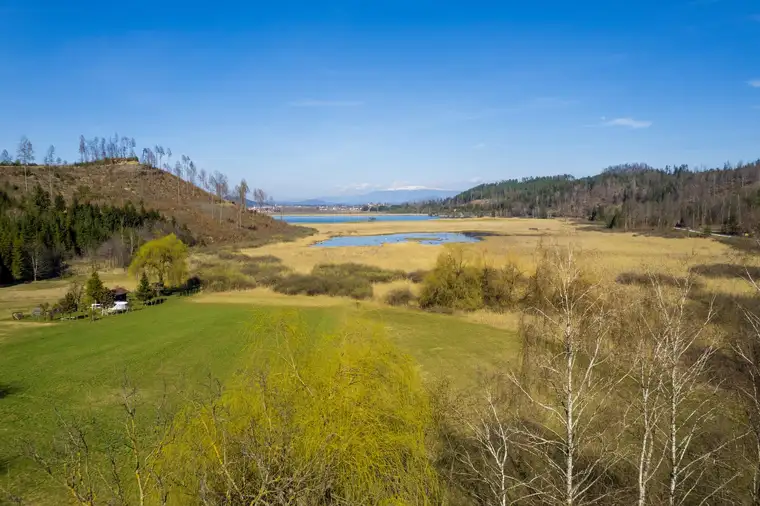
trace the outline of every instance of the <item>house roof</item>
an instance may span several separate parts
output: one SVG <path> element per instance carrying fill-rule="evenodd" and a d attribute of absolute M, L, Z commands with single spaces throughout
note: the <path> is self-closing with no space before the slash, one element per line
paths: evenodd
<path fill-rule="evenodd" d="M 129 292 L 130 291 L 125 288 L 120 286 L 117 286 L 113 288 L 112 287 L 111 292 L 115 295 L 123 295 L 129 293 Z"/>

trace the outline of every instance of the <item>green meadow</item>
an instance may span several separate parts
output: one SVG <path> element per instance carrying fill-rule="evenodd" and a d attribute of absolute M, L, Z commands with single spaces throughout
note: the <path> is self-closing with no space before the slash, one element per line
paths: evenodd
<path fill-rule="evenodd" d="M 518 347 L 515 333 L 447 316 L 366 304 L 346 304 L 330 307 L 296 307 L 243 304 L 199 303 L 190 298 L 168 300 L 166 304 L 92 322 L 85 320 L 44 325 L 28 324 L 6 325 L 0 344 L 0 462 L 3 472 L 0 484 L 34 502 L 57 503 L 65 492 L 45 477 L 24 455 L 26 447 L 46 449 L 62 434 L 62 423 L 73 422 L 93 427 L 92 439 L 99 453 L 112 446 L 124 423 L 123 393 L 127 384 L 138 391 L 138 416 L 148 420 L 160 405 L 172 413 L 190 401 L 204 396 L 233 375 L 244 364 L 247 348 L 256 337 L 251 330 L 260 316 L 274 313 L 283 320 L 306 320 L 311 327 L 329 330 L 356 320 L 380 324 L 389 338 L 415 359 L 423 376 L 429 379 L 444 377 L 463 386 L 475 381 L 482 369 L 498 365 L 516 354 Z"/>

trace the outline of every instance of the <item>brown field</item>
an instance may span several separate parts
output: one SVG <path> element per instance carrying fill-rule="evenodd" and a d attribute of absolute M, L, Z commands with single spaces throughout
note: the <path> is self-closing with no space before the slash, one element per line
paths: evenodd
<path fill-rule="evenodd" d="M 604 277 L 613 279 L 622 272 L 644 272 L 648 270 L 683 275 L 690 266 L 719 264 L 724 263 L 759 265 L 755 259 L 742 255 L 730 247 L 713 239 L 698 237 L 660 237 L 631 233 L 596 230 L 564 220 L 516 219 L 483 218 L 449 220 L 316 224 L 317 235 L 292 242 L 272 244 L 242 252 L 252 255 L 274 255 L 296 271 L 308 273 L 318 263 L 358 262 L 389 269 L 402 269 L 408 271 L 432 268 L 438 256 L 445 248 L 461 251 L 464 257 L 474 262 L 486 262 L 496 266 L 512 260 L 528 272 L 533 265 L 536 252 L 540 245 L 571 245 L 583 253 L 582 258 Z M 466 232 L 494 233 L 478 243 L 458 245 L 431 246 L 412 242 L 368 247 L 319 248 L 308 247 L 316 242 L 338 235 L 369 235 L 408 232 Z M 750 291 L 747 282 L 738 278 L 706 278 L 701 280 L 708 290 L 726 293 L 744 293 Z M 400 285 L 395 284 L 376 286 L 376 297 L 381 298 L 390 289 Z"/>
<path fill-rule="evenodd" d="M 508 261 L 514 262 L 526 273 L 532 269 L 538 248 L 542 245 L 572 245 L 583 254 L 580 258 L 602 277 L 612 281 L 621 273 L 630 272 L 641 273 L 651 270 L 682 276 L 692 266 L 726 264 L 760 266 L 759 261 L 713 239 L 697 237 L 660 237 L 629 233 L 595 230 L 563 220 L 503 219 L 485 219 L 317 224 L 317 235 L 290 242 L 276 243 L 241 251 L 252 256 L 271 255 L 280 258 L 285 265 L 299 272 L 309 272 L 315 264 L 353 262 L 407 271 L 432 269 L 441 251 L 458 251 L 471 262 L 485 262 L 497 266 Z M 370 247 L 312 248 L 312 244 L 336 235 L 368 235 L 407 232 L 445 232 L 490 232 L 480 243 L 433 246 L 413 242 Z M 12 311 L 28 311 L 44 302 L 53 303 L 60 299 L 73 279 L 85 281 L 85 273 L 72 278 L 24 284 L 0 289 L 0 325 L 10 321 Z M 328 297 L 289 296 L 277 294 L 266 288 L 202 295 L 194 299 L 200 302 L 263 304 L 267 305 L 332 306 L 357 304 L 354 300 Z M 749 284 L 740 277 L 700 277 L 700 281 L 706 290 L 713 293 L 739 295 L 752 293 Z M 466 320 L 499 328 L 516 328 L 517 316 L 513 314 L 498 314 L 479 311 L 460 316 Z M 374 285 L 374 303 L 381 303 L 391 289 L 406 287 L 417 295 L 420 287 L 406 280 Z M 120 269 L 100 273 L 106 286 L 120 285 L 133 289 L 137 282 Z M 196 252 L 191 259 L 191 267 L 209 257 L 210 252 Z"/>

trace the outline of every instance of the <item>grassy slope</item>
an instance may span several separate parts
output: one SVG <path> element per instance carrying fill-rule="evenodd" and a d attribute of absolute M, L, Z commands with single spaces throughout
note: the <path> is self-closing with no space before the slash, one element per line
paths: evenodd
<path fill-rule="evenodd" d="M 119 403 L 122 380 L 125 374 L 135 383 L 147 405 L 156 405 L 166 389 L 170 403 L 176 407 L 185 397 L 203 391 L 210 375 L 224 381 L 244 358 L 244 349 L 250 338 L 246 330 L 254 308 L 249 304 L 201 304 L 185 299 L 171 301 L 165 305 L 92 323 L 83 321 L 44 326 L 18 325 L 0 341 L 0 383 L 7 393 L 0 400 L 0 469 L 4 460 L 14 477 L 15 487 L 28 493 L 35 479 L 22 462 L 12 459 L 18 453 L 13 442 L 22 439 L 48 442 L 56 431 L 56 409 L 66 418 L 89 415 L 109 429 L 118 430 L 121 418 Z M 419 361 L 426 376 L 448 375 L 455 383 L 466 383 L 474 379 L 477 368 L 514 356 L 518 347 L 513 334 L 449 317 L 402 310 L 345 304 L 341 306 L 300 308 L 297 312 L 312 322 L 329 326 L 361 316 L 383 323 L 392 338 Z M 44 487 L 34 500 L 46 501 L 41 498 L 59 490 Z M 101 431 L 97 436 L 101 445 L 107 435 Z"/>
<path fill-rule="evenodd" d="M 280 240 L 292 239 L 310 234 L 310 230 L 303 227 L 295 227 L 261 214 L 244 213 L 243 228 L 237 227 L 237 211 L 232 203 L 227 202 L 222 205 L 212 205 L 207 192 L 165 171 L 145 167 L 135 162 L 125 162 L 114 164 L 98 164 L 47 168 L 40 166 L 29 167 L 28 182 L 30 190 L 38 183 L 47 191 L 52 183 L 53 191 L 61 194 L 68 199 L 86 187 L 88 196 L 91 200 L 121 205 L 131 200 L 137 207 L 142 200 L 148 209 L 156 209 L 168 217 L 175 217 L 178 223 L 187 225 L 194 234 L 208 244 L 220 242 L 241 241 L 254 245 Z M 0 166 L 0 185 L 9 185 L 11 193 L 24 191 L 24 167 Z M 222 221 L 218 221 L 221 209 Z"/>

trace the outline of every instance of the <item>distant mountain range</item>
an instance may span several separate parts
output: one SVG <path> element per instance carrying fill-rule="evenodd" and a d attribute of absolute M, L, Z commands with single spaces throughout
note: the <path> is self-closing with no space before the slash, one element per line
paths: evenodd
<path fill-rule="evenodd" d="M 380 190 L 358 195 L 349 195 L 317 198 L 298 201 L 276 202 L 281 205 L 308 206 L 351 205 L 380 204 L 399 204 L 449 198 L 461 193 L 459 191 L 424 188 L 408 188 L 410 189 Z"/>

